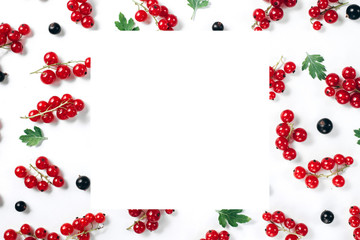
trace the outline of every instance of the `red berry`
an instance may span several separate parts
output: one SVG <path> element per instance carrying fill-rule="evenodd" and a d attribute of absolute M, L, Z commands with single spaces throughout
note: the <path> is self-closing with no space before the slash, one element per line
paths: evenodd
<path fill-rule="evenodd" d="M 47 169 L 49 165 L 49 160 L 45 157 L 43 156 L 41 156 L 37 158 L 36 163 L 36 167 L 41 170 Z"/>
<path fill-rule="evenodd" d="M 85 106 L 84 102 L 80 99 L 76 99 L 75 101 L 74 99 L 74 106 L 77 112 L 78 111 L 82 111 L 85 107 Z"/>
<path fill-rule="evenodd" d="M 0 46 L 1 46 L 5 44 L 6 44 L 7 40 L 7 39 L 6 35 L 1 35 L 0 33 Z"/>
<path fill-rule="evenodd" d="M 74 231 L 74 230 L 73 226 L 70 223 L 66 223 L 62 225 L 60 229 L 61 234 L 67 236 L 71 235 Z"/>
<path fill-rule="evenodd" d="M 161 9 L 159 5 L 158 4 L 154 4 L 150 6 L 148 10 L 149 14 L 153 16 L 159 16 Z"/>
<path fill-rule="evenodd" d="M 94 214 L 90 213 L 89 213 L 85 215 L 85 220 L 86 218 L 88 222 L 91 223 L 95 221 L 95 218 Z"/>
<path fill-rule="evenodd" d="M 283 137 L 287 137 L 289 134 L 291 130 L 290 126 L 288 124 L 284 123 L 281 123 L 277 126 L 276 131 L 276 132 L 279 136 Z"/>
<path fill-rule="evenodd" d="M 167 7 L 165 6 L 161 6 L 160 8 L 160 12 L 159 16 L 165 18 L 167 17 L 169 12 Z"/>
<path fill-rule="evenodd" d="M 161 214 L 159 210 L 157 209 L 150 209 L 146 211 L 147 220 L 152 222 L 156 222 L 159 221 Z"/>
<path fill-rule="evenodd" d="M 158 1 L 156 0 L 147 0 L 147 7 L 150 8 L 150 6 L 155 5 L 153 4 L 158 4 Z"/>
<path fill-rule="evenodd" d="M 142 211 L 141 209 L 129 209 L 128 211 L 130 216 L 135 217 L 137 217 L 141 215 Z"/>
<path fill-rule="evenodd" d="M 321 11 L 319 7 L 315 6 L 314 6 L 310 8 L 308 14 L 309 12 L 309 16 L 312 18 L 318 18 L 316 17 L 320 16 Z"/>
<path fill-rule="evenodd" d="M 146 11 L 142 10 L 138 10 L 140 11 L 137 11 L 135 15 L 135 19 L 139 22 L 143 22 L 147 19 L 147 15 Z"/>
<path fill-rule="evenodd" d="M 276 223 L 283 223 L 285 220 L 285 216 L 283 212 L 279 211 L 275 211 L 272 215 L 272 221 Z"/>
<path fill-rule="evenodd" d="M 260 27 L 256 27 L 255 26 L 254 31 L 262 31 L 262 28 Z"/>
<path fill-rule="evenodd" d="M 353 207 L 350 207 L 349 211 L 351 215 L 356 216 L 354 215 L 359 215 L 360 213 L 360 208 L 356 206 L 351 206 Z"/>
<path fill-rule="evenodd" d="M 282 19 L 284 14 L 283 10 L 281 8 L 277 7 L 273 7 L 273 9 L 272 7 L 269 13 L 270 19 L 274 21 L 278 21 Z"/>
<path fill-rule="evenodd" d="M 338 19 L 338 15 L 336 11 L 331 9 L 331 10 L 326 11 L 326 13 L 324 15 L 324 19 L 327 23 L 331 24 L 336 22 Z"/>
<path fill-rule="evenodd" d="M 263 220 L 268 221 L 270 221 L 272 216 L 271 213 L 267 212 L 265 212 L 262 216 Z"/>
<path fill-rule="evenodd" d="M 262 9 L 255 9 L 253 13 L 253 16 L 256 21 L 262 21 L 266 16 L 266 14 L 264 10 Z"/>
<path fill-rule="evenodd" d="M 15 175 L 19 178 L 25 178 L 27 175 L 27 169 L 23 166 L 19 166 L 15 168 Z"/>
<path fill-rule="evenodd" d="M 57 66 L 56 72 L 56 76 L 60 78 L 61 79 L 65 79 L 69 78 L 71 74 L 71 70 L 68 66 L 64 65 L 61 65 Z"/>
<path fill-rule="evenodd" d="M 13 42 L 15 41 L 19 41 L 21 37 L 20 33 L 18 31 L 14 30 L 13 30 L 11 31 L 10 31 L 8 35 L 8 39 Z"/>
<path fill-rule="evenodd" d="M 290 218 L 286 218 L 284 222 L 284 226 L 289 229 L 291 229 L 295 227 L 295 222 L 294 220 Z"/>
<path fill-rule="evenodd" d="M 49 186 L 47 182 L 45 181 L 41 181 L 37 183 L 37 187 L 39 191 L 43 192 L 47 190 Z"/>
<path fill-rule="evenodd" d="M 313 173 L 316 173 L 320 171 L 321 167 L 321 163 L 319 161 L 315 160 L 311 161 L 308 164 L 308 170 Z"/>
<path fill-rule="evenodd" d="M 176 211 L 173 209 L 165 209 L 165 212 L 170 215 L 171 214 L 172 214 Z"/>
<path fill-rule="evenodd" d="M 54 165 L 50 165 L 47 169 L 46 173 L 47 171 L 47 174 L 51 177 L 57 177 L 59 175 L 60 171 L 58 167 Z"/>
<path fill-rule="evenodd" d="M 90 16 L 85 16 L 81 19 L 81 23 L 84 28 L 92 28 L 94 25 L 94 19 Z"/>
<path fill-rule="evenodd" d="M 299 179 L 303 179 L 306 175 L 306 171 L 303 167 L 299 166 L 295 168 L 293 172 L 293 173 L 295 177 L 295 178 Z"/>
<path fill-rule="evenodd" d="M 27 176 L 26 176 L 24 180 L 25 186 L 28 188 L 34 188 L 37 184 L 37 180 L 35 176 L 31 175 Z"/>
<path fill-rule="evenodd" d="M 269 93 L 269 98 L 270 100 L 274 100 L 276 97 L 276 93 L 271 91 Z"/>
<path fill-rule="evenodd" d="M 219 233 L 219 240 L 229 240 L 230 238 L 230 234 L 226 231 L 222 231 L 220 232 Z"/>
<path fill-rule="evenodd" d="M 350 97 L 350 103 L 352 107 L 356 108 L 360 108 L 360 93 L 356 92 L 355 92 L 351 94 Z"/>
<path fill-rule="evenodd" d="M 327 8 L 329 4 L 328 0 L 318 0 L 317 4 L 320 9 L 326 9 Z"/>
<path fill-rule="evenodd" d="M 84 3 L 83 3 L 79 6 L 79 10 L 82 15 L 87 15 L 91 14 L 92 10 L 92 5 L 90 3 L 86 2 Z"/>
<path fill-rule="evenodd" d="M 267 19 L 265 18 L 259 22 L 259 26 L 263 29 L 268 29 L 270 26 L 270 21 Z"/>
<path fill-rule="evenodd" d="M 85 61 L 85 65 L 87 68 L 91 68 L 91 58 L 89 57 L 88 58 L 87 57 Z"/>
<path fill-rule="evenodd" d="M 35 236 L 40 239 L 45 239 L 47 234 L 47 231 L 43 228 L 41 227 L 35 230 Z"/>
<path fill-rule="evenodd" d="M 23 224 L 20 229 L 20 232 L 25 235 L 29 235 L 31 234 L 31 230 L 32 230 L 29 224 Z"/>
<path fill-rule="evenodd" d="M 289 123 L 293 121 L 294 117 L 294 113 L 290 110 L 284 110 L 281 114 L 280 116 L 281 120 L 285 123 Z"/>
<path fill-rule="evenodd" d="M 64 177 L 58 176 L 54 178 L 53 181 L 53 185 L 56 187 L 62 187 L 65 183 L 64 179 L 62 178 Z"/>
<path fill-rule="evenodd" d="M 42 116 L 38 115 L 39 114 L 38 110 L 33 110 L 29 112 L 28 116 L 31 121 L 36 122 L 39 120 L 40 120 L 41 117 Z"/>
<path fill-rule="evenodd" d="M 336 91 L 335 90 L 334 88 L 330 87 L 326 87 L 325 90 L 325 94 L 330 97 L 334 96 Z"/>
<path fill-rule="evenodd" d="M 134 232 L 138 234 L 140 234 L 144 232 L 146 228 L 145 225 L 145 223 L 141 221 L 139 221 L 135 223 L 133 227 Z"/>
<path fill-rule="evenodd" d="M 59 63 L 58 56 L 57 57 L 56 53 L 52 52 L 49 52 L 44 55 L 44 60 L 45 64 L 50 65 L 54 64 Z"/>
<path fill-rule="evenodd" d="M 52 109 L 58 107 L 61 103 L 61 101 L 59 97 L 55 96 L 54 96 L 50 98 L 48 102 L 49 104 L 50 109 Z"/>
<path fill-rule="evenodd" d="M 299 238 L 299 237 L 293 234 L 288 234 L 285 238 L 285 240 L 298 240 Z"/>
<path fill-rule="evenodd" d="M 23 47 L 22 43 L 18 42 L 13 42 L 11 45 L 11 49 L 14 53 L 18 53 L 22 52 L 23 48 Z"/>
<path fill-rule="evenodd" d="M 360 78 L 355 78 L 357 79 L 354 79 L 356 85 L 356 89 L 360 91 Z"/>
<path fill-rule="evenodd" d="M 69 2 L 68 0 L 67 7 L 70 11 L 76 11 L 79 7 L 79 5 L 77 1 L 75 0 L 70 0 Z"/>
<path fill-rule="evenodd" d="M 284 0 L 284 4 L 288 7 L 293 7 L 297 4 L 297 0 Z"/>
<path fill-rule="evenodd" d="M 284 92 L 285 88 L 285 85 L 283 81 L 276 81 L 273 88 L 274 92 L 279 93 L 280 93 Z"/>
<path fill-rule="evenodd" d="M 343 187 L 345 183 L 345 179 L 340 175 L 337 175 L 332 179 L 332 183 L 337 187 Z"/>
<path fill-rule="evenodd" d="M 80 77 L 84 77 L 87 73 L 87 69 L 85 65 L 83 64 L 79 64 L 81 63 L 77 64 L 73 67 L 73 72 L 75 76 Z"/>
<path fill-rule="evenodd" d="M 342 84 L 343 89 L 347 91 L 351 91 L 355 90 L 356 86 L 355 80 L 353 79 L 345 79 Z"/>
<path fill-rule="evenodd" d="M 345 67 L 342 71 L 342 76 L 346 79 L 352 79 L 356 78 L 356 70 L 352 67 Z"/>
<path fill-rule="evenodd" d="M 280 69 L 279 69 L 275 71 L 274 74 L 274 78 L 277 80 L 283 80 L 286 76 L 286 74 L 284 70 Z"/>
<path fill-rule="evenodd" d="M 360 238 L 360 228 L 356 228 L 353 233 L 354 238 L 357 240 L 359 240 Z"/>
<path fill-rule="evenodd" d="M 85 217 L 84 218 L 80 218 L 79 221 L 82 228 L 86 228 L 90 223 Z"/>
<path fill-rule="evenodd" d="M 285 73 L 295 73 L 296 67 L 295 63 L 291 62 L 288 62 L 284 64 L 284 69 Z"/>
<path fill-rule="evenodd" d="M 55 118 L 54 117 L 53 113 L 51 112 L 46 112 L 48 113 L 44 113 L 41 118 L 44 123 L 49 123 L 53 122 Z"/>
<path fill-rule="evenodd" d="M 56 76 L 54 72 L 51 70 L 46 70 L 42 72 L 40 77 L 41 81 L 45 84 L 51 84 L 56 80 Z"/>
<path fill-rule="evenodd" d="M 302 128 L 298 128 L 294 129 L 292 136 L 294 140 L 298 142 L 302 142 L 306 140 L 307 138 L 307 132 Z"/>
<path fill-rule="evenodd" d="M 352 165 L 354 161 L 352 157 L 348 156 L 345 158 L 345 164 L 348 165 Z"/>
<path fill-rule="evenodd" d="M 290 161 L 295 159 L 297 155 L 296 151 L 292 148 L 290 148 L 286 149 L 283 153 L 283 156 L 285 159 Z"/>
<path fill-rule="evenodd" d="M 146 227 L 149 231 L 153 231 L 157 229 L 158 227 L 158 222 L 153 222 L 147 221 L 146 226 Z"/>
<path fill-rule="evenodd" d="M 218 235 L 217 231 L 213 230 L 209 230 L 206 234 L 205 236 L 206 240 L 218 240 L 219 238 L 219 233 Z"/>
<path fill-rule="evenodd" d="M 271 5 L 273 5 L 275 7 L 279 7 L 283 4 L 283 0 L 270 0 Z"/>
<path fill-rule="evenodd" d="M 334 159 L 335 163 L 339 165 L 344 164 L 345 160 L 345 157 L 344 156 L 340 154 L 336 154 L 334 157 Z"/>
<path fill-rule="evenodd" d="M 334 87 L 338 86 L 340 81 L 340 77 L 336 74 L 335 73 L 331 73 L 327 75 L 325 80 L 327 85 L 330 87 Z"/>
<path fill-rule="evenodd" d="M 62 104 L 63 103 L 68 102 L 66 103 L 71 103 L 73 101 L 73 97 L 69 94 L 64 94 L 61 99 Z"/>
<path fill-rule="evenodd" d="M 325 170 L 331 170 L 335 167 L 335 163 L 334 159 L 327 157 L 323 159 L 322 159 L 321 163 L 321 167 Z"/>
<path fill-rule="evenodd" d="M 47 240 L 59 240 L 60 238 L 60 237 L 57 233 L 53 232 L 51 233 L 47 236 Z"/>
<path fill-rule="evenodd" d="M 47 110 L 49 106 L 49 104 L 45 101 L 41 101 L 37 104 L 37 108 L 39 112 L 43 112 Z"/>
<path fill-rule="evenodd" d="M 0 25 L 0 35 L 6 35 L 6 37 L 11 30 L 11 26 L 9 24 L 5 23 L 4 23 Z"/>
<path fill-rule="evenodd" d="M 163 31 L 169 30 L 167 29 L 169 28 L 168 21 L 164 19 L 161 19 L 158 23 L 158 28 Z"/>
<path fill-rule="evenodd" d="M 103 223 L 105 220 L 105 214 L 101 213 L 99 213 L 95 215 L 95 221 L 98 223 Z"/>
<path fill-rule="evenodd" d="M 75 22 L 78 22 L 82 20 L 82 14 L 80 12 L 76 11 L 74 11 L 71 15 L 71 20 Z"/>
<path fill-rule="evenodd" d="M 300 223 L 296 225 L 295 228 L 295 232 L 300 235 L 302 236 L 306 236 L 308 232 L 308 229 L 306 225 L 302 223 Z"/>
<path fill-rule="evenodd" d="M 175 27 L 177 25 L 178 21 L 176 16 L 172 14 L 168 14 L 167 18 L 166 19 L 168 23 L 169 26 L 171 27 Z"/>
<path fill-rule="evenodd" d="M 313 24 L 313 29 L 319 31 L 317 30 L 321 30 L 322 26 L 321 22 L 319 21 L 315 21 Z"/>
<path fill-rule="evenodd" d="M 66 110 L 67 117 L 71 118 L 76 116 L 77 115 L 77 111 L 75 107 L 73 106 L 68 106 L 68 108 Z"/>
<path fill-rule="evenodd" d="M 317 187 L 319 183 L 319 181 L 317 177 L 313 175 L 309 175 L 305 178 L 305 182 L 307 186 L 307 187 L 313 189 Z"/>
<path fill-rule="evenodd" d="M 78 236 L 78 240 L 89 240 L 90 238 L 90 233 L 88 232 L 83 234 L 82 234 Z"/>
<path fill-rule="evenodd" d="M 286 138 L 282 137 L 279 137 L 275 140 L 275 144 L 278 149 L 283 150 L 289 149 L 288 148 L 288 140 Z"/>
<path fill-rule="evenodd" d="M 4 235 L 4 239 L 7 240 L 16 240 L 17 238 L 17 234 L 13 229 L 9 229 L 5 231 Z"/>
<path fill-rule="evenodd" d="M 359 217 L 355 216 L 352 216 L 350 217 L 348 222 L 351 227 L 355 228 L 359 227 L 360 223 L 360 221 Z"/>
<path fill-rule="evenodd" d="M 279 231 L 278 227 L 275 224 L 271 223 L 272 224 L 268 224 L 266 228 L 266 233 L 269 237 L 273 237 L 277 236 L 277 235 Z"/>

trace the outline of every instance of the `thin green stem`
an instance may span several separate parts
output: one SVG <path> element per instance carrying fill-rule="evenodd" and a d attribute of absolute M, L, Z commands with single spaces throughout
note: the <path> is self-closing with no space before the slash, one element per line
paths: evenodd
<path fill-rule="evenodd" d="M 44 66 L 41 68 L 35 71 L 30 73 L 31 74 L 43 73 L 42 72 L 42 70 L 53 67 L 61 65 L 69 65 L 73 63 L 83 63 L 86 61 L 69 61 L 65 63 L 57 63 Z"/>
<path fill-rule="evenodd" d="M 270 221 L 271 223 L 276 225 L 278 227 L 279 231 L 282 231 L 287 233 L 290 234 L 296 235 L 298 238 L 298 240 L 300 240 L 303 236 L 291 231 L 290 230 L 290 229 L 283 227 L 283 226 L 272 221 Z"/>
<path fill-rule="evenodd" d="M 38 169 L 31 164 L 30 163 L 30 168 L 34 170 L 35 171 L 40 175 L 41 179 L 45 179 L 46 181 L 47 182 L 52 185 L 54 184 L 48 179 L 48 176 L 43 175 Z"/>
<path fill-rule="evenodd" d="M 136 5 L 138 6 L 138 9 L 140 9 L 140 7 L 144 9 L 144 12 L 145 10 L 148 14 L 149 12 L 148 8 L 147 8 L 142 4 L 144 3 L 139 3 L 134 0 L 133 1 L 135 4 Z M 158 21 L 156 17 L 151 15 L 152 14 L 150 14 L 155 21 L 156 23 L 156 25 L 158 25 Z"/>
<path fill-rule="evenodd" d="M 30 119 L 35 117 L 42 116 L 46 113 L 52 112 L 58 109 L 63 107 L 64 105 L 69 104 L 70 104 L 69 101 L 71 100 L 68 100 L 62 103 L 58 106 L 54 108 L 50 108 L 52 109 L 48 108 L 46 111 L 42 112 L 38 112 L 40 113 L 34 115 L 30 117 L 29 116 L 21 117 L 19 118 L 24 119 Z"/>
<path fill-rule="evenodd" d="M 282 55 L 280 59 L 275 66 L 273 66 L 274 71 L 275 70 L 279 67 L 283 64 L 284 64 L 283 57 Z M 282 64 L 279 66 L 280 62 Z"/>
<path fill-rule="evenodd" d="M 328 178 L 332 176 L 337 175 L 342 172 L 347 168 L 349 167 L 349 165 L 345 165 L 345 166 L 339 169 L 337 165 L 337 167 L 336 171 L 331 173 L 331 174 L 326 175 L 324 174 L 315 175 L 317 174 L 314 175 L 319 178 L 322 177 Z"/>
<path fill-rule="evenodd" d="M 127 230 L 131 230 L 135 224 L 146 218 L 146 214 L 144 214 L 139 220 L 134 222 L 135 223 L 131 225 L 131 226 L 126 229 Z"/>
<path fill-rule="evenodd" d="M 78 239 L 78 236 L 89 233 L 95 231 L 99 230 L 105 227 L 103 226 L 105 225 L 100 225 L 100 224 L 95 228 L 93 228 L 89 230 L 78 233 L 67 237 L 66 240 L 74 239 Z"/>

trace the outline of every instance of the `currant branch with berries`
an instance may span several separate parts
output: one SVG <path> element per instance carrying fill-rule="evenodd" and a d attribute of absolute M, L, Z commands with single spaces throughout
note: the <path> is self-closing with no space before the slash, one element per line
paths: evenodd
<path fill-rule="evenodd" d="M 205 234 L 205 238 L 199 239 L 202 240 L 229 240 L 230 238 L 230 234 L 226 231 L 225 230 L 218 232 L 215 230 L 210 230 Z"/>
<path fill-rule="evenodd" d="M 360 239 L 360 208 L 357 206 L 355 205 L 350 207 L 349 211 L 351 215 L 351 216 L 348 221 L 348 222 L 351 227 L 355 228 L 353 232 L 353 236 L 356 240 Z"/>
<path fill-rule="evenodd" d="M 158 229 L 159 223 L 158 223 L 162 214 L 161 215 L 161 210 L 157 209 L 146 209 L 148 210 L 140 209 L 129 209 L 128 212 L 130 216 L 139 218 L 137 219 L 131 226 L 127 228 L 127 230 L 131 230 L 132 229 L 135 233 L 140 234 L 144 232 L 147 229 L 152 232 Z M 174 213 L 175 210 L 171 209 L 165 209 L 164 212 L 169 215 Z M 146 224 L 145 222 L 146 219 Z"/>
<path fill-rule="evenodd" d="M 341 7 L 349 3 L 343 3 L 337 1 L 339 0 L 318 0 L 317 2 L 317 6 L 313 6 L 309 9 L 308 13 L 310 17 L 311 17 L 310 22 L 312 25 L 314 30 L 320 30 L 322 27 L 320 20 L 323 19 L 328 23 L 331 24 L 337 22 L 339 16 L 338 15 L 337 10 Z M 330 3 L 338 3 L 334 5 L 330 5 Z"/>
<path fill-rule="evenodd" d="M 31 30 L 29 26 L 26 24 L 21 24 L 18 29 L 19 30 L 12 29 L 11 26 L 7 23 L 3 23 L 1 24 L 0 25 L 0 48 L 6 49 L 10 49 L 12 52 L 17 53 L 21 53 L 23 50 L 23 43 L 19 41 L 23 38 L 22 37 L 29 34 Z"/>
<path fill-rule="evenodd" d="M 76 23 L 81 22 L 81 25 L 85 28 L 91 28 L 94 26 L 95 22 L 92 16 L 89 15 L 92 13 L 92 5 L 86 0 L 72 0 L 68 1 L 67 6 L 68 10 L 72 12 L 71 16 L 71 20 Z"/>

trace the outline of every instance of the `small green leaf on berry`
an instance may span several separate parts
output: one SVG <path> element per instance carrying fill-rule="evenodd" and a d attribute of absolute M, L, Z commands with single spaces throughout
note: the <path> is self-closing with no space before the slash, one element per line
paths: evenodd
<path fill-rule="evenodd" d="M 354 130 L 355 136 L 358 138 L 360 138 L 360 129 L 356 130 Z M 359 144 L 360 146 L 360 140 L 358 140 L 357 144 Z"/>
<path fill-rule="evenodd" d="M 42 141 L 47 139 L 45 136 L 44 138 L 41 129 L 38 127 L 34 126 L 34 130 L 29 129 L 25 129 L 24 131 L 26 135 L 23 135 L 19 137 L 20 140 L 28 146 L 38 146 Z"/>
<path fill-rule="evenodd" d="M 309 69 L 309 73 L 312 78 L 315 79 L 316 76 L 319 80 L 325 80 L 326 76 L 326 69 L 324 65 L 321 63 L 325 60 L 324 59 L 321 55 L 318 54 L 310 55 L 307 53 L 306 52 L 307 56 L 303 62 L 302 65 L 302 71 Z"/>
<path fill-rule="evenodd" d="M 242 214 L 239 214 L 244 210 L 240 209 L 224 209 L 217 211 L 219 213 L 219 217 L 218 220 L 220 225 L 225 228 L 227 225 L 228 224 L 233 227 L 237 227 L 239 222 L 241 224 L 249 222 L 252 219 L 247 216 Z"/>
<path fill-rule="evenodd" d="M 131 17 L 128 21 L 126 18 L 123 13 L 120 12 L 119 17 L 119 21 L 115 21 L 115 24 L 117 28 L 121 31 L 136 31 L 140 30 L 139 27 L 135 27 L 135 23 L 133 19 Z"/>
<path fill-rule="evenodd" d="M 202 8 L 204 8 L 208 6 L 209 4 L 209 0 L 187 0 L 188 2 L 188 6 L 190 6 L 194 11 L 191 19 L 193 20 L 195 17 L 197 9 Z"/>

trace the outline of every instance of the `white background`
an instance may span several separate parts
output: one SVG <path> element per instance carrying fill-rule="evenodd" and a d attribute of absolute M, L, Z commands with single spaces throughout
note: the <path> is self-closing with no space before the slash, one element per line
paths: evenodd
<path fill-rule="evenodd" d="M 2 83 L 0 90 L 0 115 L 1 127 L 0 162 L 0 216 L 7 216 L 0 219 L 0 234 L 8 228 L 19 228 L 25 221 L 35 227 L 43 226 L 50 231 L 58 231 L 60 225 L 88 212 L 90 207 L 90 199 L 89 192 L 78 191 L 74 183 L 78 174 L 85 174 L 92 178 L 87 151 L 90 145 L 87 140 L 93 140 L 90 125 L 91 105 L 74 120 L 41 126 L 49 140 L 45 141 L 39 148 L 28 148 L 17 139 L 24 129 L 33 126 L 32 122 L 17 118 L 34 108 L 39 100 L 46 100 L 53 95 L 71 94 L 82 99 L 87 103 L 95 101 L 90 84 L 95 78 L 76 79 L 72 81 L 63 81 L 57 86 L 47 86 L 41 83 L 38 76 L 27 74 L 43 65 L 42 58 L 47 51 L 55 51 L 63 61 L 83 59 L 101 50 L 113 36 L 119 35 L 125 38 L 127 33 L 118 32 L 113 26 L 120 10 L 129 18 L 136 10 L 131 1 L 92 1 L 96 25 L 93 30 L 88 30 L 71 22 L 65 2 L 43 1 L 23 1 L 3 1 L 0 13 L 2 20 L 16 27 L 22 23 L 27 23 L 34 29 L 34 35 L 26 39 L 24 55 L 17 55 L 0 50 L 1 69 L 9 73 L 8 83 Z M 347 183 L 345 189 L 333 189 L 329 181 L 321 181 L 319 189 L 314 191 L 307 190 L 303 182 L 293 178 L 291 171 L 298 164 L 305 165 L 310 159 L 319 158 L 339 152 L 356 157 L 359 153 L 355 144 L 356 140 L 352 135 L 352 129 L 359 128 L 357 111 L 348 107 L 341 106 L 323 94 L 325 83 L 310 79 L 306 73 L 296 74 L 287 85 L 287 92 L 280 96 L 280 100 L 272 105 L 269 125 L 264 123 L 264 129 L 270 129 L 270 148 L 273 148 L 274 131 L 279 119 L 279 113 L 286 108 L 292 108 L 296 115 L 296 124 L 308 130 L 309 139 L 306 143 L 294 145 L 300 156 L 296 161 L 289 163 L 282 159 L 281 152 L 275 149 L 270 151 L 271 165 L 271 210 L 281 209 L 296 220 L 304 222 L 310 227 L 309 239 L 328 239 L 351 238 L 352 230 L 347 224 L 348 206 L 358 203 L 354 185 L 358 181 L 356 164 L 345 172 Z M 239 45 L 247 46 L 248 51 L 238 58 L 251 54 L 272 64 L 276 62 L 281 54 L 299 64 L 304 59 L 304 52 L 322 52 L 326 56 L 328 68 L 340 73 L 343 66 L 358 64 L 357 55 L 353 53 L 356 35 L 352 30 L 358 27 L 359 21 L 352 22 L 344 18 L 332 26 L 325 24 L 323 32 L 314 34 L 308 21 L 307 10 L 316 2 L 300 3 L 296 8 L 286 10 L 284 19 L 272 25 L 270 32 L 258 34 L 263 46 L 268 48 L 270 55 L 266 52 L 259 50 L 259 46 L 248 40 L 246 33 L 252 34 L 250 27 L 252 23 L 252 11 L 257 7 L 265 8 L 267 4 L 261 1 L 254 1 L 254 7 L 251 3 L 238 1 L 213 1 L 210 8 L 198 11 L 195 23 L 190 21 L 192 11 L 182 0 L 166 3 L 170 10 L 181 19 L 180 29 L 185 36 L 191 38 L 194 31 L 209 31 L 213 22 L 221 20 L 227 30 L 232 30 L 244 36 L 238 38 Z M 187 209 L 179 210 L 175 216 L 165 216 L 162 220 L 159 231 L 146 235 L 146 239 L 199 239 L 211 228 L 219 229 L 216 220 L 217 216 L 213 209 L 193 209 L 190 204 Z M 39 155 L 44 155 L 60 167 L 68 184 L 66 189 L 55 189 L 49 194 L 26 189 L 22 181 L 14 176 L 13 169 L 18 165 L 33 162 Z M 109 215 L 108 225 L 102 233 L 97 234 L 96 239 L 108 239 L 116 237 L 124 239 L 144 239 L 124 230 L 132 221 L 125 211 L 94 209 L 93 212 L 104 211 Z M 268 239 L 262 231 L 266 224 L 259 218 L 264 209 L 246 209 L 245 213 L 254 219 L 252 223 L 230 231 L 235 239 Z M 125 55 L 146 54 L 146 59 L 153 59 L 151 48 L 147 43 L 148 35 L 143 34 L 138 37 L 143 40 L 143 44 L 134 46 L 122 45 L 121 40 L 116 47 L 122 47 Z M 327 115 L 335 124 L 334 132 L 327 136 L 320 135 L 315 128 L 317 120 Z M 319 220 L 320 212 L 327 208 L 335 212 L 336 221 L 331 225 L 324 225 Z M 62 37 L 50 35 L 47 31 L 48 25 L 54 21 L 59 22 L 65 31 Z M 29 213 L 17 213 L 13 206 L 17 200 L 26 200 L 30 209 Z M 156 26 L 139 24 L 141 30 L 153 31 Z M 263 81 L 267 82 L 267 76 L 246 80 Z M 256 88 L 250 88 L 254 93 L 263 96 Z M 338 13 L 344 17 L 345 7 Z M 308 108 L 302 111 L 303 100 Z M 133 76 L 133 72 L 120 74 Z M 108 183 L 116 188 L 118 183 Z M 258 176 L 257 165 L 253 170 Z M 259 62 L 248 62 L 252 66 Z M 222 196 L 215 193 L 212 198 Z M 183 234 L 174 236 L 179 230 Z M 204 201 L 208 201 L 208 196 L 204 196 Z M 223 199 L 219 198 L 219 206 Z M 272 41 L 267 41 L 271 35 Z"/>

